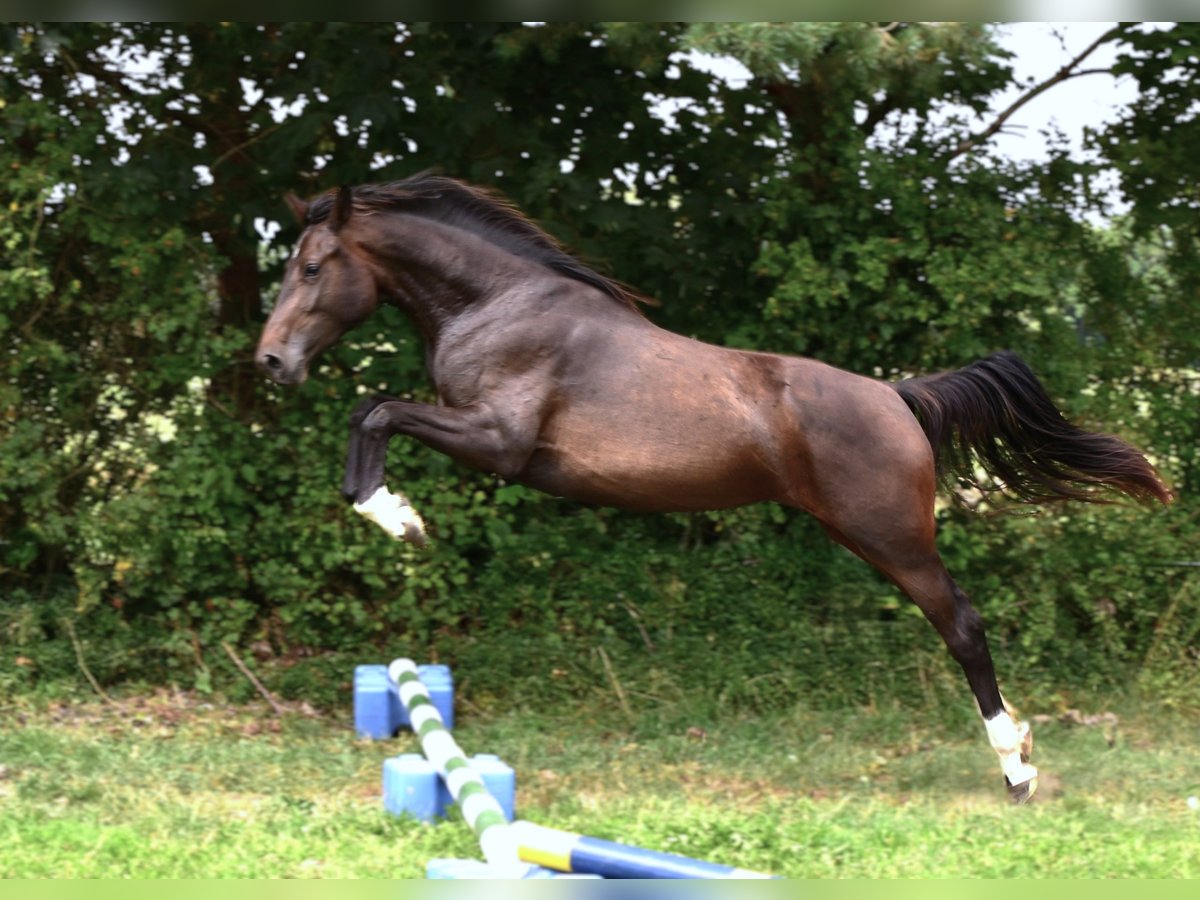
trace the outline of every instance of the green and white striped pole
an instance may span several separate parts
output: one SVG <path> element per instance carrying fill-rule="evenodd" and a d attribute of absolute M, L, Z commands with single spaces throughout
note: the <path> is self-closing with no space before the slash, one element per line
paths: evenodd
<path fill-rule="evenodd" d="M 503 811 L 450 733 L 419 676 L 416 665 L 411 659 L 401 658 L 393 661 L 388 668 L 388 677 L 396 685 L 400 702 L 408 712 L 412 728 L 419 738 L 424 754 L 445 782 L 453 798 L 479 841 L 485 861 L 495 869 L 496 877 L 520 878 L 529 872 L 530 866 L 519 858 L 517 838 Z"/>

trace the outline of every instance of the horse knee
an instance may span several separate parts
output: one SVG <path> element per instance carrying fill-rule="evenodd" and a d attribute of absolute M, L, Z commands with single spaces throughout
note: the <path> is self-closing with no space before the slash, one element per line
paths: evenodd
<path fill-rule="evenodd" d="M 396 398 L 386 395 L 373 395 L 362 399 L 356 404 L 349 417 L 349 424 L 352 431 L 361 428 L 368 416 L 379 406 Z"/>

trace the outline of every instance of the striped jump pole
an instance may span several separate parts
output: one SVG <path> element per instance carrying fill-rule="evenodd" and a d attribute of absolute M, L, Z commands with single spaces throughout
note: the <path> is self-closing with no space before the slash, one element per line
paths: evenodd
<path fill-rule="evenodd" d="M 424 754 L 437 770 L 479 841 L 484 858 L 496 877 L 521 878 L 529 872 L 529 865 L 520 860 L 516 836 L 500 805 L 490 793 L 448 730 L 426 687 L 419 677 L 416 664 L 410 659 L 403 658 L 392 661 L 388 668 L 388 676 L 396 685 L 400 701 L 408 713 L 413 730 L 419 738 Z"/>
<path fill-rule="evenodd" d="M 621 879 L 770 879 L 774 876 L 736 867 L 702 861 L 683 856 L 661 852 L 549 828 L 524 821 L 517 821 L 511 827 L 515 831 L 520 859 L 525 862 L 564 872 L 597 875 L 604 878 Z"/>

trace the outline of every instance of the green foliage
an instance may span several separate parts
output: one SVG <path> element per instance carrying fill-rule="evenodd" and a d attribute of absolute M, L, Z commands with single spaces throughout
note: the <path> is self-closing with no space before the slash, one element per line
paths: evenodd
<path fill-rule="evenodd" d="M 850 112 L 857 106 L 865 111 L 868 129 L 895 111 L 929 112 L 935 105 L 950 100 L 968 105 L 980 113 L 987 107 L 983 101 L 1008 74 L 1007 51 L 1001 49 L 981 23 L 772 22 L 768 23 L 704 23 L 691 26 L 687 34 L 689 45 L 701 51 L 734 56 L 778 93 L 789 93 L 795 100 L 807 93 L 812 101 L 804 111 L 852 128 Z"/>
<path fill-rule="evenodd" d="M 948 105 L 982 111 L 1011 76 L 986 27 L 972 24 L 790 23 L 763 25 L 69 23 L 0 26 L 0 429 L 0 653 L 19 661 L 0 684 L 14 689 L 86 666 L 98 681 L 169 680 L 206 691 L 238 679 L 220 645 L 266 647 L 290 693 L 335 698 L 334 663 L 406 653 L 451 661 L 488 682 L 479 703 L 587 696 L 693 698 L 713 712 L 870 703 L 904 692 L 907 702 L 957 701 L 966 691 L 931 629 L 894 589 L 797 513 L 767 506 L 707 515 L 646 517 L 573 506 L 462 468 L 410 441 L 393 443 L 387 471 L 432 524 L 433 550 L 417 554 L 351 513 L 337 494 L 348 413 L 359 394 L 380 389 L 429 399 L 417 333 L 388 310 L 327 353 L 310 383 L 293 392 L 270 386 L 253 371 L 249 356 L 297 227 L 283 215 L 282 193 L 400 177 L 427 167 L 497 187 L 583 257 L 663 303 L 648 314 L 666 327 L 718 343 L 805 354 L 870 375 L 953 367 L 1005 345 L 1027 356 L 1071 414 L 1147 446 L 1181 495 L 1174 512 L 1076 508 L 1029 517 L 940 512 L 943 554 L 986 615 L 1005 684 L 1106 686 L 1141 679 L 1168 699 L 1187 703 L 1198 646 L 1195 570 L 1161 564 L 1195 559 L 1198 328 L 1192 167 L 1185 151 L 1194 81 L 1165 75 L 1192 68 L 1190 28 L 1125 30 L 1121 69 L 1138 77 L 1145 100 L 1095 142 L 1133 203 L 1130 218 L 1105 230 L 1083 224 L 1097 165 L 1073 162 L 1060 147 L 1037 168 L 997 158 L 984 143 L 962 152 L 971 128 Z M 687 51 L 732 53 L 755 74 L 744 86 L 714 78 Z"/>
<path fill-rule="evenodd" d="M 1124 51 L 1113 72 L 1134 78 L 1140 91 L 1139 102 L 1131 106 L 1115 124 L 1092 134 L 1092 145 L 1120 170 L 1122 194 L 1133 207 L 1135 220 L 1145 232 L 1162 225 L 1178 236 L 1191 236 L 1191 242 L 1179 241 L 1176 251 L 1186 258 L 1195 256 L 1196 224 L 1194 214 L 1198 169 L 1194 155 L 1186 151 L 1187 144 L 1200 136 L 1200 120 L 1194 102 L 1194 82 L 1200 62 L 1197 46 L 1200 30 L 1196 22 L 1179 22 L 1166 25 L 1142 25 L 1130 28 L 1123 35 Z"/>
<path fill-rule="evenodd" d="M 955 24 L 775 23 L 695 27 L 691 35 L 698 45 L 733 53 L 762 76 L 764 92 L 776 99 L 783 115 L 784 148 L 776 160 L 776 176 L 764 188 L 763 242 L 756 269 L 772 286 L 760 321 L 745 319 L 735 337 L 741 345 L 785 349 L 858 371 L 913 372 L 962 364 L 992 350 L 1012 345 L 1034 359 L 1060 352 L 1068 327 L 1062 300 L 1078 279 L 1078 253 L 1063 253 L 1064 245 L 1081 247 L 1086 229 L 1071 217 L 1073 194 L 1068 185 L 1079 169 L 1060 156 L 1054 160 L 1052 178 L 985 154 L 954 162 L 952 150 L 966 137 L 963 123 L 951 117 L 938 126 L 934 117 L 952 103 L 982 111 L 991 95 L 1009 82 L 1002 54 L 981 26 Z"/>

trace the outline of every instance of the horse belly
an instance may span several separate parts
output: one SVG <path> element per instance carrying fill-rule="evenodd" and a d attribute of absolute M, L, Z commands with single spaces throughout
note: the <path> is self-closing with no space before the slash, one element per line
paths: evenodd
<path fill-rule="evenodd" d="M 767 463 L 771 456 L 761 446 L 764 439 L 745 418 L 704 415 L 685 416 L 644 413 L 636 416 L 588 417 L 562 417 L 547 430 L 519 480 L 542 491 L 576 501 L 643 511 L 663 512 L 726 508 L 772 498 L 779 475 Z"/>

